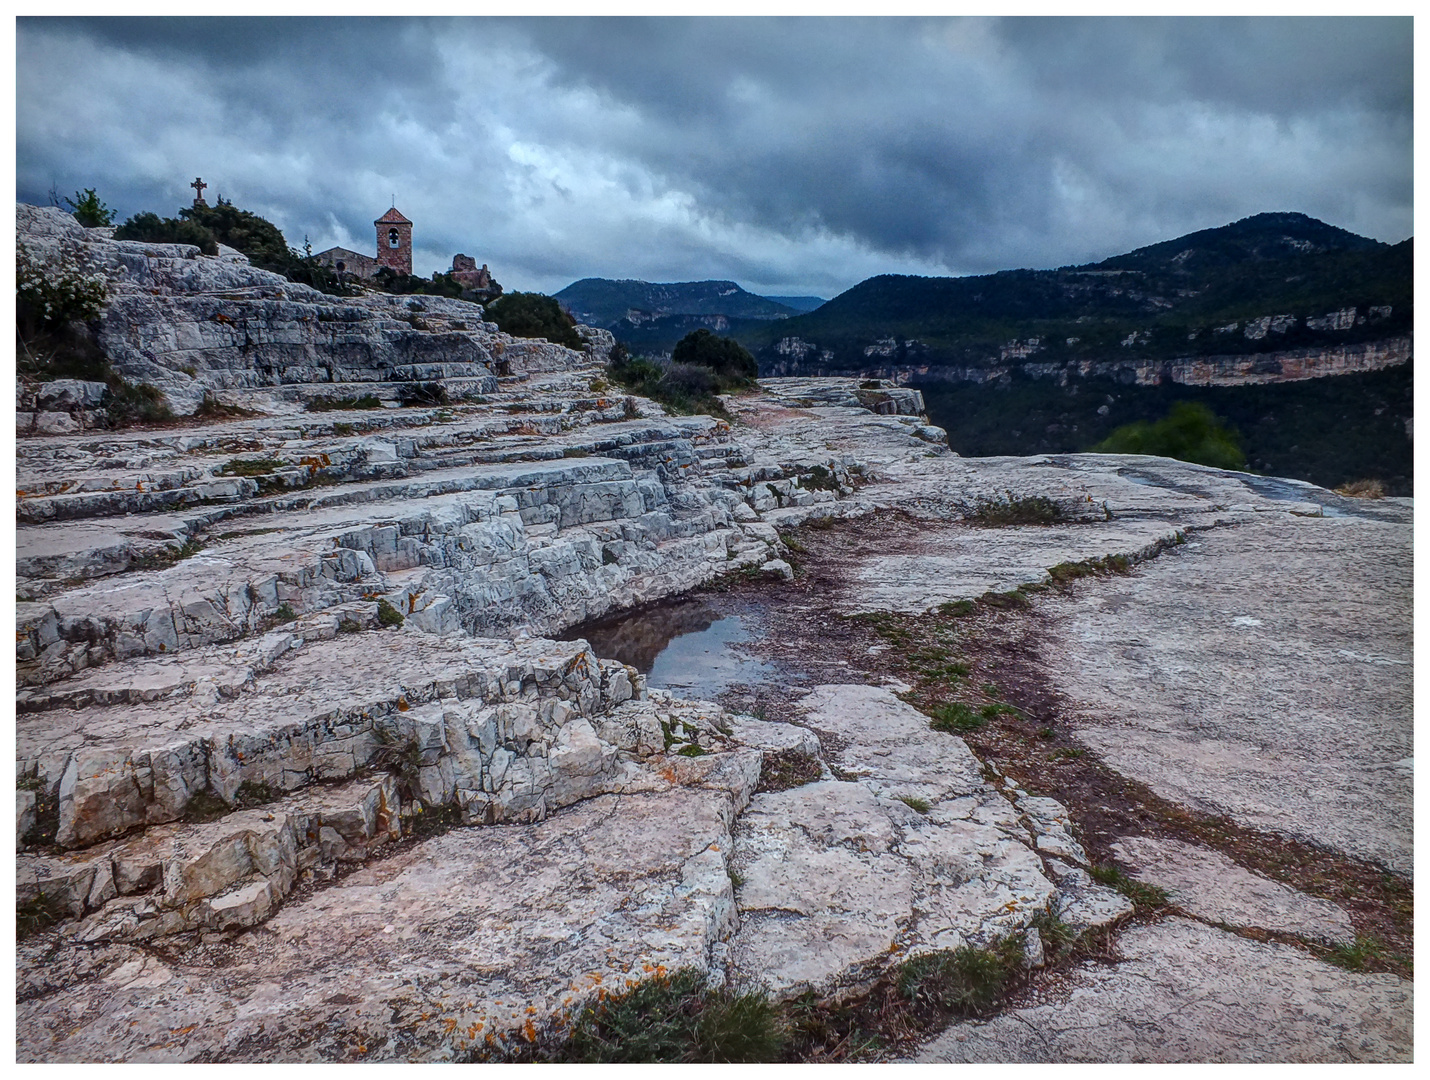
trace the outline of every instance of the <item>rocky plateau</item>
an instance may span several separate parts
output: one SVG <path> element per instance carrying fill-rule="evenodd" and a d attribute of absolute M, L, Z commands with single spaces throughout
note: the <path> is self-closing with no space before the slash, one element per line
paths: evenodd
<path fill-rule="evenodd" d="M 608 334 L 586 329 L 584 351 L 503 335 L 474 304 L 409 296 L 327 297 L 251 267 L 238 253 L 116 242 L 56 211 L 19 207 L 20 239 L 47 259 L 80 259 L 110 282 L 97 340 L 122 379 L 157 387 L 182 421 L 114 430 L 101 424 L 104 383 L 21 383 L 17 393 L 17 1058 L 23 1062 L 454 1061 L 558 1042 L 586 1002 L 689 967 L 714 987 L 762 990 L 776 1000 L 852 1001 L 912 957 L 1017 940 L 1028 969 L 1026 988 L 999 1010 L 880 1053 L 925 1061 L 1411 1061 L 1414 983 L 1392 964 L 1348 970 L 1329 961 L 1364 944 L 1378 911 L 1246 851 L 1309 850 L 1328 873 L 1408 891 L 1412 864 L 1411 500 L 1353 500 L 1307 485 L 1146 457 L 957 458 L 913 390 L 840 378 L 774 379 L 726 400 L 729 418 L 674 415 L 607 382 Z M 1019 662 L 1056 700 L 1066 769 L 1098 768 L 1169 809 L 1104 828 L 1058 771 L 977 750 L 973 734 L 935 729 L 883 644 L 841 654 L 838 635 L 886 619 L 938 619 L 969 608 L 1023 633 Z M 726 587 L 798 596 L 799 662 L 779 653 L 763 688 L 783 709 L 684 697 L 572 633 L 592 620 Z M 1049 923 L 1107 942 L 1101 955 L 1057 965 Z M 842 547 L 824 587 L 798 537 Z M 1045 523 L 992 524 L 989 507 L 1043 506 Z M 369 394 L 381 407 L 314 410 L 308 404 Z M 252 411 L 219 419 L 190 416 L 207 399 Z M 443 404 L 412 404 L 413 383 L 447 387 Z M 801 783 L 773 782 L 792 755 L 809 767 Z M 1216 821 L 1219 831 L 1173 833 L 1173 822 Z M 1061 586 L 1067 566 L 1101 570 Z"/>

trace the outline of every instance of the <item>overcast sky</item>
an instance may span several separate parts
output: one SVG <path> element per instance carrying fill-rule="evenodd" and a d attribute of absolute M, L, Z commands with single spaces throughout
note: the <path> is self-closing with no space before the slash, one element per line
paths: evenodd
<path fill-rule="evenodd" d="M 730 278 L 759 293 L 833 295 L 876 273 L 961 274 L 1086 262 L 1263 211 L 1295 210 L 1391 243 L 1412 235 L 1412 21 L 1407 18 L 1219 20 L 513 20 L 19 19 L 17 33 L 17 198 L 30 203 L 93 186 L 122 219 L 143 209 L 170 215 L 192 201 L 191 180 L 279 224 L 291 244 L 374 251 L 374 221 L 392 201 L 414 222 L 417 273 L 446 269 L 458 250 L 487 263 L 506 288 L 552 291 L 585 276 L 672 281 Z"/>

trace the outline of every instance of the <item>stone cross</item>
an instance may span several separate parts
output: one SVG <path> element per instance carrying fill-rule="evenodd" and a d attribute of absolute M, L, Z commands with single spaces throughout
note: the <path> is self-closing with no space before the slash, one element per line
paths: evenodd
<path fill-rule="evenodd" d="M 200 177 L 196 177 L 195 181 L 189 185 L 196 190 L 196 197 L 194 201 L 195 206 L 206 205 L 203 196 L 203 191 L 208 185 L 204 183 Z"/>

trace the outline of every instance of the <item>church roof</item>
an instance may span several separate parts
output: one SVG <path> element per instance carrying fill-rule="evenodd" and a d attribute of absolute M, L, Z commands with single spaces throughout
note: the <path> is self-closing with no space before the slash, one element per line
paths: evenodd
<path fill-rule="evenodd" d="M 386 224 L 407 224 L 411 226 L 412 222 L 400 213 L 395 206 L 375 221 L 375 225 Z"/>

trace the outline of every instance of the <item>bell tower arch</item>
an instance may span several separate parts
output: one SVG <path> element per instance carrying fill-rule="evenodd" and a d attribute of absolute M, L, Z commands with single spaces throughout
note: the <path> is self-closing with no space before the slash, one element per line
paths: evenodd
<path fill-rule="evenodd" d="M 377 244 L 376 261 L 382 266 L 386 266 L 394 271 L 408 275 L 412 275 L 412 222 L 404 216 L 394 206 L 374 222 L 377 232 Z"/>

